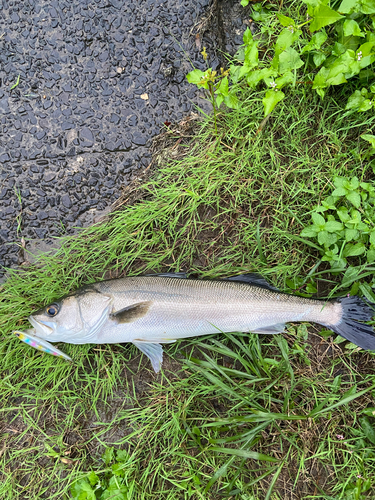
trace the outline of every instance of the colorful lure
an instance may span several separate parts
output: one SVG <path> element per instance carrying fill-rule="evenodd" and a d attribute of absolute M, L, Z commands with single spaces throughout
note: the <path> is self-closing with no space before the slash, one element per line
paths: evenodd
<path fill-rule="evenodd" d="M 14 331 L 13 333 L 22 341 L 40 351 L 48 353 L 58 357 L 63 358 L 69 361 L 72 361 L 72 359 L 53 345 L 46 341 L 32 334 L 35 333 L 35 329 L 31 329 L 24 331 Z"/>

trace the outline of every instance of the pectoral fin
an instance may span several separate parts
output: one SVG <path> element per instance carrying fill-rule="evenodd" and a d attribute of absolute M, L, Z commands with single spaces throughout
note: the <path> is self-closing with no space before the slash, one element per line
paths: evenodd
<path fill-rule="evenodd" d="M 285 323 L 277 323 L 279 324 L 270 325 L 262 328 L 258 328 L 255 330 L 251 330 L 252 333 L 263 334 L 275 334 L 282 333 L 285 329 Z"/>
<path fill-rule="evenodd" d="M 145 354 L 150 360 L 153 368 L 157 374 L 160 370 L 163 359 L 163 349 L 161 345 L 157 343 L 152 343 L 146 342 L 139 340 L 133 340 L 133 344 Z"/>
<path fill-rule="evenodd" d="M 143 302 L 137 303 L 126 307 L 120 310 L 110 314 L 110 318 L 117 322 L 118 324 L 129 323 L 133 322 L 138 319 L 146 315 L 152 303 L 151 301 L 147 301 Z"/>

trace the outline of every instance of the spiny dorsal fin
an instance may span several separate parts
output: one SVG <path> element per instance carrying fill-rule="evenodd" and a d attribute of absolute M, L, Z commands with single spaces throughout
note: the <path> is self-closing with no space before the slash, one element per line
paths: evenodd
<path fill-rule="evenodd" d="M 169 277 L 174 278 L 187 279 L 188 277 L 186 273 L 184 272 L 178 272 L 170 273 L 166 272 L 164 273 L 160 273 L 146 274 L 142 276 L 153 277 Z"/>
<path fill-rule="evenodd" d="M 126 307 L 116 312 L 110 314 L 110 318 L 116 321 L 118 324 L 129 323 L 133 322 L 138 319 L 146 315 L 152 303 L 151 301 L 147 301 L 143 302 L 137 303 Z"/>
<path fill-rule="evenodd" d="M 247 274 L 242 274 L 240 275 L 227 278 L 224 278 L 225 280 L 242 282 L 245 283 L 257 286 L 263 288 L 275 291 L 279 291 L 279 289 L 278 289 L 266 281 L 260 274 L 254 273 L 249 273 Z"/>

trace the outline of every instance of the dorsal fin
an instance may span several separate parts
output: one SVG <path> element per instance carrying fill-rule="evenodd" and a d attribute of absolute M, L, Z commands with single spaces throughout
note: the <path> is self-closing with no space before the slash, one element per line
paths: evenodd
<path fill-rule="evenodd" d="M 227 278 L 224 278 L 225 280 L 242 282 L 245 283 L 253 285 L 274 291 L 279 291 L 279 289 L 278 289 L 266 281 L 260 274 L 254 273 L 249 273 L 245 274 L 240 275 Z"/>
<path fill-rule="evenodd" d="M 184 272 L 176 272 L 172 273 L 167 272 L 163 273 L 160 273 L 146 274 L 142 276 L 153 277 L 169 277 L 174 278 L 187 279 L 188 277 L 186 273 Z"/>

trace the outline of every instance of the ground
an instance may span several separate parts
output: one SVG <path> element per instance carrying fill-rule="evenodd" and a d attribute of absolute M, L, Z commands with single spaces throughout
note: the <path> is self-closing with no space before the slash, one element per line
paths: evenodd
<path fill-rule="evenodd" d="M 319 250 L 298 240 L 302 228 L 310 223 L 310 210 L 331 192 L 335 175 L 371 180 L 374 168 L 360 134 L 371 131 L 374 119 L 371 114 L 342 113 L 347 96 L 335 87 L 323 101 L 301 82 L 264 124 L 261 96 L 245 87 L 241 91 L 241 108 L 219 113 L 217 134 L 210 117 L 189 116 L 154 140 L 152 163 L 140 179 L 129 186 L 118 201 L 115 212 L 75 236 L 66 238 L 55 254 L 42 254 L 35 262 L 11 274 L 1 288 L 0 308 L 1 354 L 0 390 L 1 462 L 0 497 L 5 499 L 74 498 L 76 488 L 92 489 L 96 475 L 104 489 L 113 480 L 127 490 L 120 499 L 216 499 L 224 497 L 244 500 L 273 499 L 345 499 L 372 498 L 374 479 L 374 357 L 315 325 L 290 325 L 283 335 L 261 336 L 240 332 L 187 340 L 166 346 L 162 373 L 155 375 L 147 359 L 132 345 L 73 345 L 58 343 L 58 347 L 73 358 L 72 364 L 31 349 L 11 334 L 14 329 L 27 328 L 27 315 L 82 285 L 107 278 L 161 271 L 186 271 L 193 276 L 209 279 L 256 271 L 287 293 L 305 293 L 312 282 L 323 299 L 337 287 L 336 295 L 348 293 L 338 276 L 320 258 Z"/>
<path fill-rule="evenodd" d="M 334 99 L 324 105 L 309 95 L 311 114 L 302 116 L 300 95 L 271 118 L 261 139 L 253 136 L 263 116 L 250 93 L 241 110 L 220 117 L 220 138 L 213 136 L 212 124 L 193 117 L 160 136 L 155 143 L 153 167 L 126 193 L 115 214 L 78 237 L 68 239 L 55 256 L 47 256 L 3 284 L 0 318 L 5 335 L 2 345 L 2 494 L 4 498 L 65 498 L 73 482 L 93 470 L 103 479 L 110 469 L 100 458 L 107 447 L 113 446 L 129 453 L 120 467 L 131 498 L 244 498 L 352 498 L 349 493 L 372 484 L 372 413 L 374 385 L 374 356 L 320 334 L 321 327 L 292 324 L 285 335 L 272 337 L 237 333 L 184 341 L 165 347 L 163 372 L 155 376 L 148 361 L 133 346 L 77 346 L 57 344 L 74 359 L 73 364 L 42 354 L 9 337 L 11 329 L 23 327 L 28 312 L 85 283 L 99 279 L 152 271 L 185 270 L 201 277 L 223 277 L 246 271 L 262 270 L 272 282 L 286 290 L 285 278 L 304 276 L 315 266 L 317 254 L 307 252 L 303 244 L 288 237 L 301 227 L 292 217 L 298 212 L 300 222 L 308 221 L 312 195 L 318 200 L 333 172 L 351 172 L 358 168 L 355 158 L 341 158 L 355 147 L 358 130 L 369 126 L 356 117 L 344 127 Z M 334 285 L 335 278 L 323 264 L 316 278 L 321 297 Z M 302 131 L 311 130 L 308 145 Z M 363 176 L 370 166 L 363 163 Z M 288 184 L 289 197 L 282 197 Z"/>

